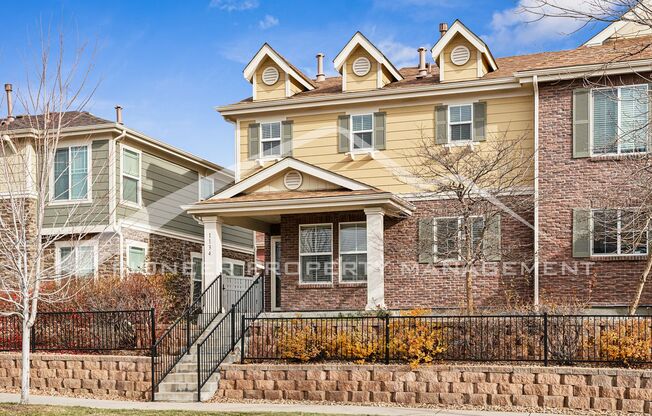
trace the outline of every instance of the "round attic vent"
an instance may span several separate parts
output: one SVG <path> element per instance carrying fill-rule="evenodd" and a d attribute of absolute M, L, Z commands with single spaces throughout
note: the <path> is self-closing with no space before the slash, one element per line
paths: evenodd
<path fill-rule="evenodd" d="M 286 173 L 284 177 L 284 184 L 287 189 L 292 190 L 296 190 L 301 186 L 303 178 L 301 173 L 297 171 L 293 170 Z"/>
<path fill-rule="evenodd" d="M 469 61 L 470 57 L 470 53 L 469 49 L 465 46 L 456 46 L 451 53 L 451 60 L 453 64 L 460 66 L 465 64 Z"/>
<path fill-rule="evenodd" d="M 262 78 L 262 79 L 265 84 L 270 86 L 273 85 L 277 82 L 279 78 L 279 74 L 278 70 L 274 67 L 268 67 L 263 71 Z"/>
<path fill-rule="evenodd" d="M 369 60 L 365 57 L 359 57 L 354 61 L 353 66 L 353 71 L 355 75 L 359 76 L 363 76 L 369 73 L 369 72 L 371 68 L 371 64 Z"/>

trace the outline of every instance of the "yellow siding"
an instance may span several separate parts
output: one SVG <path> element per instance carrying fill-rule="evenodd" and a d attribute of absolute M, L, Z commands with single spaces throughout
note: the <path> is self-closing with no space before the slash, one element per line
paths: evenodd
<path fill-rule="evenodd" d="M 364 48 L 357 46 L 348 57 L 344 64 L 346 68 L 346 91 L 357 91 L 372 90 L 377 88 L 377 75 L 378 62 L 368 54 Z M 353 69 L 353 63 L 360 57 L 366 57 L 371 62 L 371 69 L 367 74 L 361 77 L 354 74 Z"/>
<path fill-rule="evenodd" d="M 415 156 L 420 147 L 422 138 L 431 139 L 434 133 L 434 103 L 430 102 L 421 104 L 417 101 L 410 101 L 399 107 L 384 108 L 380 107 L 380 111 L 386 111 L 387 150 L 376 152 L 375 159 L 365 158 L 352 161 L 345 154 L 337 152 L 337 116 L 345 112 L 302 115 L 298 114 L 284 114 L 289 120 L 293 120 L 293 157 L 320 167 L 386 190 L 397 193 L 418 191 L 400 179 L 401 175 L 410 175 L 412 168 L 419 161 Z M 487 141 L 476 145 L 479 151 L 490 146 L 493 140 L 518 140 L 525 138 L 529 147 L 533 147 L 533 100 L 531 95 L 487 99 Z M 247 125 L 251 121 L 241 121 L 240 170 L 242 179 L 261 169 L 253 162 L 247 160 Z M 478 99 L 470 95 L 466 95 L 470 103 Z M 353 113 L 356 108 L 346 108 Z M 446 103 L 446 99 L 442 99 L 441 103 Z"/>
<path fill-rule="evenodd" d="M 36 165 L 36 159 L 33 147 L 28 142 L 23 139 L 13 139 L 17 152 L 12 155 L 9 146 L 5 146 L 4 149 L 0 149 L 0 194 L 10 193 L 13 194 L 23 194 L 30 191 L 29 184 L 35 179 Z"/>
<path fill-rule="evenodd" d="M 477 67 L 477 58 L 478 52 L 476 48 L 461 35 L 457 34 L 446 46 L 443 51 L 444 82 L 467 80 L 478 78 Z M 456 46 L 466 46 L 470 52 L 470 58 L 466 64 L 459 66 L 452 63 L 451 58 L 451 53 Z"/>
<path fill-rule="evenodd" d="M 285 78 L 286 76 L 283 70 L 267 57 L 258 67 L 254 75 L 256 79 L 255 86 L 256 92 L 255 96 L 257 101 L 281 99 L 286 97 L 285 90 Z M 264 70 L 270 66 L 275 67 L 279 73 L 279 80 L 273 85 L 269 86 L 262 81 L 262 75 Z"/>
<path fill-rule="evenodd" d="M 332 190 L 339 189 L 339 187 L 331 183 L 310 175 L 302 174 L 303 178 L 301 186 L 295 191 L 313 191 Z M 287 192 L 288 190 L 284 184 L 284 178 L 286 171 L 281 173 L 265 183 L 251 190 L 251 193 L 262 192 Z"/>

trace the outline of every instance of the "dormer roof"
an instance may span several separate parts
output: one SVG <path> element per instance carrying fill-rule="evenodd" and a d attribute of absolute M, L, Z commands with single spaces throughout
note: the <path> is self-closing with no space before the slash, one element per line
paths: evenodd
<path fill-rule="evenodd" d="M 442 37 L 437 42 L 432 48 L 431 51 L 433 59 L 439 64 L 439 59 L 442 52 L 448 43 L 458 34 L 462 36 L 478 50 L 486 59 L 491 71 L 496 71 L 498 67 L 494 58 L 485 42 L 464 25 L 461 21 L 456 20 Z"/>
<path fill-rule="evenodd" d="M 252 82 L 257 68 L 267 57 L 277 64 L 283 71 L 287 73 L 308 90 L 313 90 L 316 86 L 314 82 L 277 52 L 266 42 L 259 50 L 245 68 L 243 72 L 245 78 L 250 82 Z"/>
<path fill-rule="evenodd" d="M 396 81 L 400 81 L 404 79 L 399 71 L 383 53 L 360 32 L 358 30 L 340 52 L 338 54 L 333 61 L 336 69 L 341 73 L 344 64 L 349 56 L 355 49 L 358 45 L 362 48 L 389 71 Z"/>

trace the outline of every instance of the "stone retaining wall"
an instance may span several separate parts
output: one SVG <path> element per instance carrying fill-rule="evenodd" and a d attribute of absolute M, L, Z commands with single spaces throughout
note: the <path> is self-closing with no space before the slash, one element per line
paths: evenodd
<path fill-rule="evenodd" d="M 342 402 L 372 402 L 410 404 L 501 406 L 583 409 L 652 413 L 652 371 L 601 368 L 502 366 L 459 366 L 443 365 L 425 366 L 413 370 L 409 366 L 359 365 L 287 365 L 231 364 L 222 366 L 218 396 L 233 399 L 300 400 Z"/>
<path fill-rule="evenodd" d="M 130 399 L 143 400 L 148 399 L 151 391 L 151 363 L 149 357 L 114 356 L 75 355 L 33 354 L 31 364 L 31 385 L 32 391 L 47 393 L 55 392 L 61 394 L 91 395 L 98 398 L 107 397 L 121 397 Z M 0 354 L 0 388 L 9 389 L 20 389 L 21 363 L 20 354 L 14 353 Z"/>

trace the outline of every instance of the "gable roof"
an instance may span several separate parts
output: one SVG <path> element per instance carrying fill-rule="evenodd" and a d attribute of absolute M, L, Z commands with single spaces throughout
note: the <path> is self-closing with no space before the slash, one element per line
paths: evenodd
<path fill-rule="evenodd" d="M 226 189 L 203 202 L 209 203 L 213 200 L 231 198 L 256 186 L 268 179 L 288 169 L 296 170 L 302 173 L 317 177 L 321 179 L 352 191 L 359 191 L 372 189 L 374 188 L 363 183 L 332 172 L 290 157 L 286 157 L 280 161 L 256 173 Z"/>
<path fill-rule="evenodd" d="M 494 58 L 485 42 L 464 25 L 460 20 L 456 20 L 442 37 L 437 42 L 432 48 L 431 51 L 433 59 L 437 62 L 441 53 L 446 45 L 453 39 L 456 34 L 459 34 L 465 38 L 479 51 L 486 57 L 493 72 L 499 69 Z"/>
<path fill-rule="evenodd" d="M 640 27 L 640 31 L 638 31 L 637 35 L 647 34 L 651 33 L 650 27 L 646 25 L 645 26 L 637 23 L 638 21 L 642 21 L 649 17 L 650 10 L 652 9 L 652 0 L 642 0 L 631 7 L 619 18 L 613 21 L 602 30 L 584 43 L 583 46 L 593 46 L 602 44 L 613 36 L 617 35 L 619 31 L 626 27 L 628 25 L 635 25 Z"/>
<path fill-rule="evenodd" d="M 333 61 L 335 66 L 338 71 L 341 71 L 341 69 L 349 55 L 352 53 L 356 46 L 359 46 L 366 50 L 372 57 L 385 66 L 398 82 L 404 79 L 400 72 L 382 52 L 359 31 L 357 31 L 343 48 L 337 55 Z"/>
<path fill-rule="evenodd" d="M 245 78 L 251 82 L 256 70 L 265 57 L 268 57 L 274 61 L 281 69 L 289 74 L 305 87 L 306 89 L 311 90 L 316 87 L 315 83 L 270 46 L 268 43 L 265 43 L 254 56 L 250 62 L 248 63 L 243 72 Z"/>
<path fill-rule="evenodd" d="M 104 124 L 114 124 L 114 122 L 94 115 L 86 111 L 68 111 L 61 113 L 60 121 L 61 125 L 61 128 L 74 127 L 94 126 Z M 33 129 L 39 129 L 46 125 L 44 115 L 40 114 L 41 115 L 17 115 L 11 123 L 6 127 L 8 130 Z M 6 121 L 6 119 L 1 119 L 0 122 Z"/>

